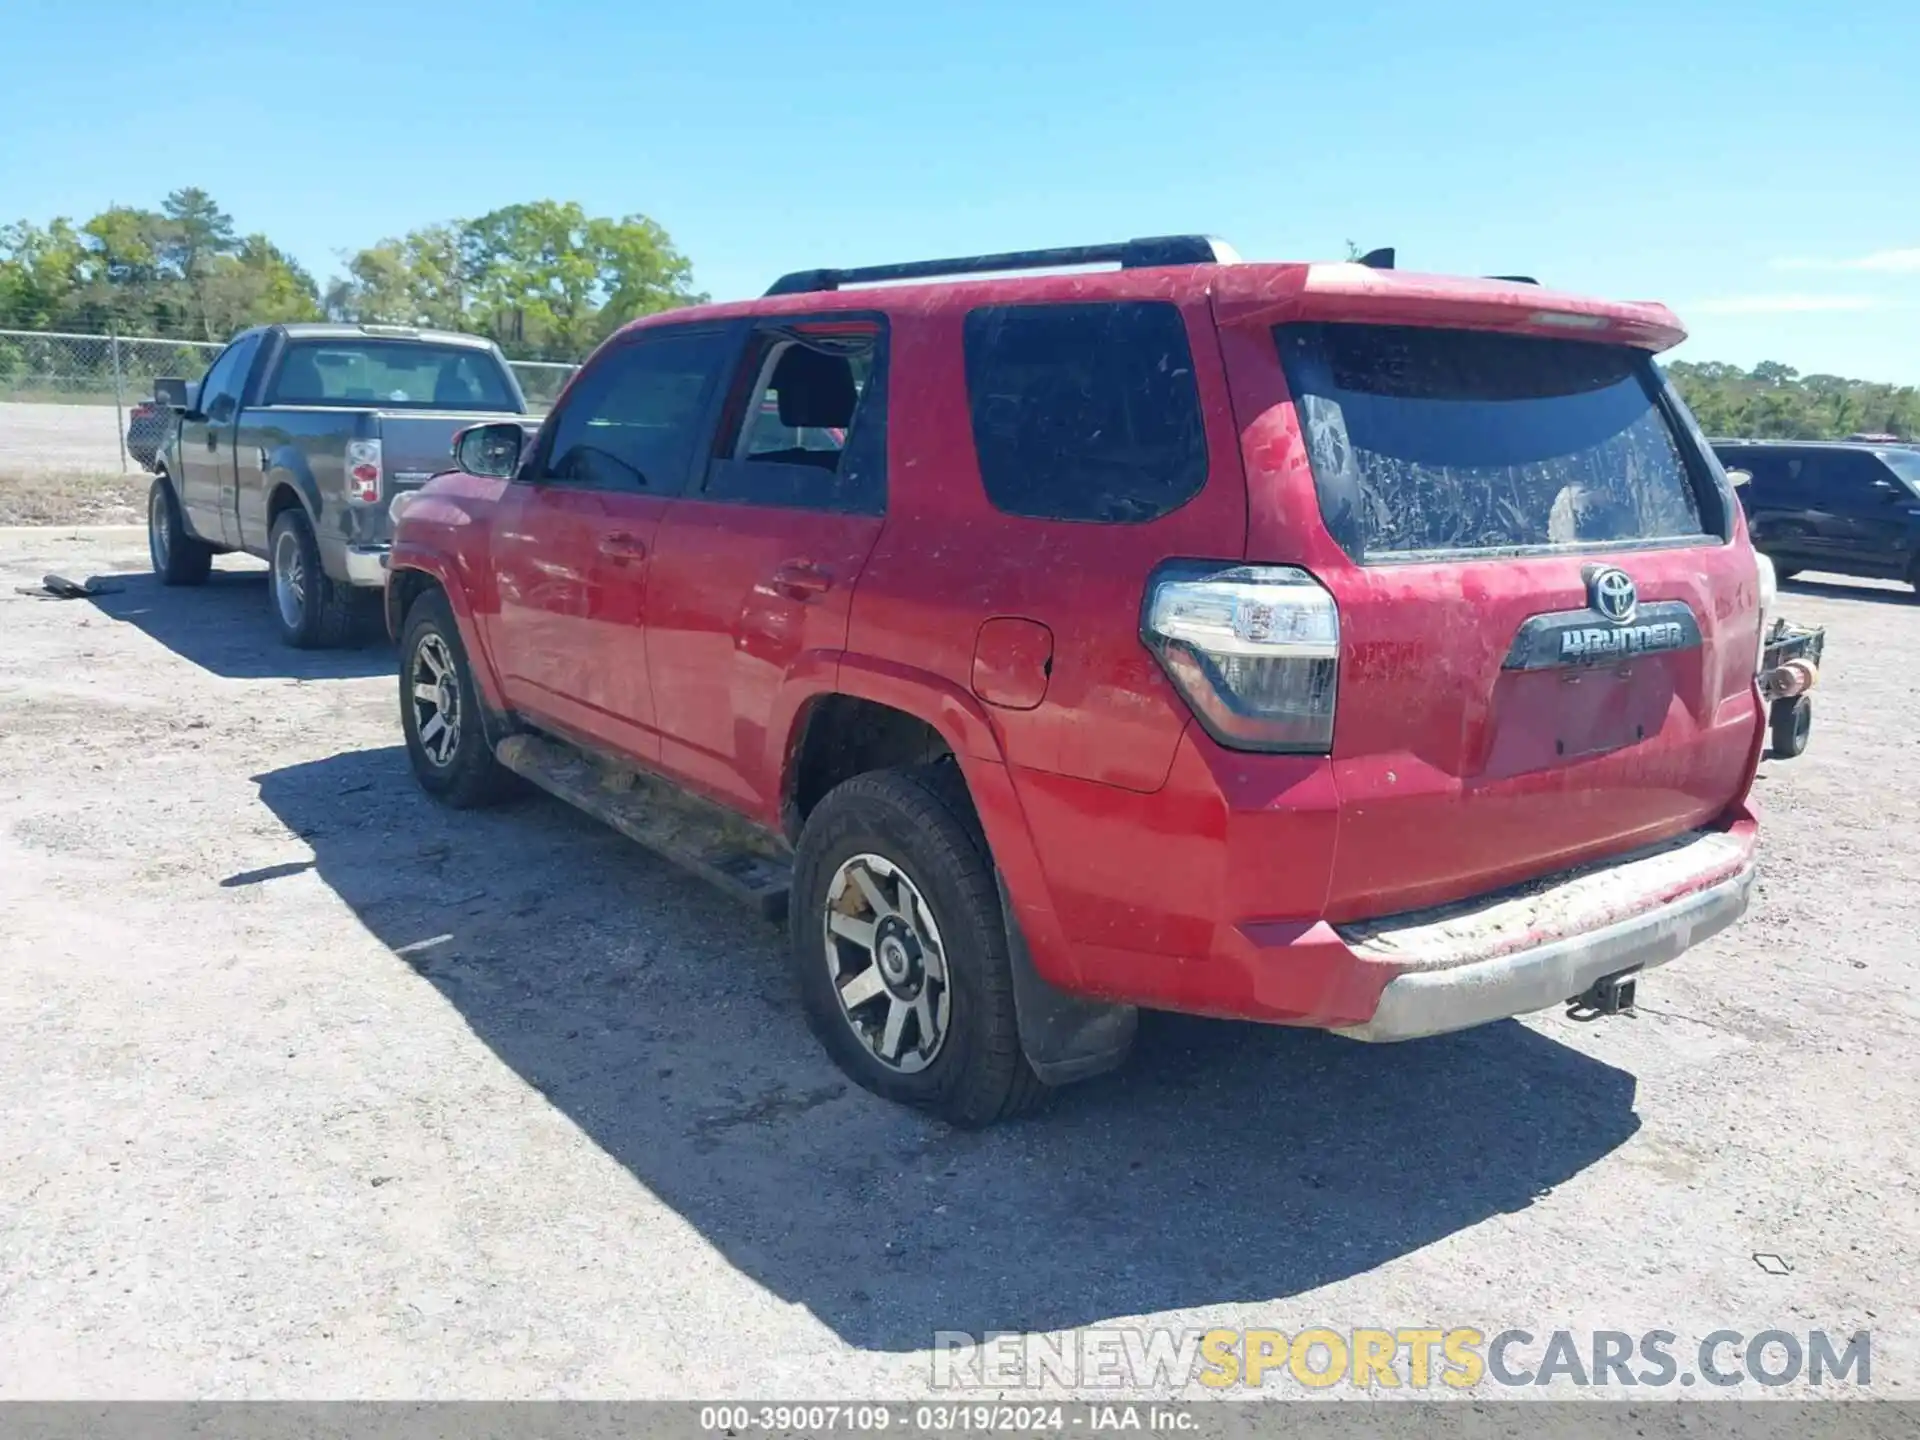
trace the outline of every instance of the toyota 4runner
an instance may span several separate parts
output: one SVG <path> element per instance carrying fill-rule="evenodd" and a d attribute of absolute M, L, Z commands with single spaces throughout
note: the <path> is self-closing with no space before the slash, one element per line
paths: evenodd
<path fill-rule="evenodd" d="M 649 316 L 610 338 L 575 377 L 533 441 L 514 424 L 476 425 L 455 442 L 459 468 L 400 501 L 387 597 L 406 744 L 420 784 L 457 807 L 495 798 L 517 773 L 787 920 L 799 992 L 818 1035 L 848 1074 L 875 1092 L 980 1125 L 1124 1057 L 1140 1006 L 1324 1028 L 1369 1041 L 1423 1037 L 1572 1001 L 1605 1013 L 1631 1004 L 1635 974 L 1668 961 L 1742 914 L 1753 878 L 1755 822 L 1745 805 L 1766 729 L 1755 672 L 1770 593 L 1725 474 L 1652 359 L 1684 334 L 1664 307 L 1585 300 L 1523 282 L 1412 275 L 1374 263 L 1245 264 L 1204 236 L 789 275 L 761 298 Z"/>

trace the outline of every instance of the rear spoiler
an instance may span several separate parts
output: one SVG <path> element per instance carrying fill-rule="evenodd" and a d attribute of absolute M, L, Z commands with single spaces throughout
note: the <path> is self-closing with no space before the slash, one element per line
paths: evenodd
<path fill-rule="evenodd" d="M 1513 276 L 1487 279 L 1390 271 L 1350 262 L 1301 265 L 1244 265 L 1219 268 L 1214 277 L 1216 311 L 1222 323 L 1264 326 L 1302 320 L 1343 320 L 1380 324 L 1412 324 L 1598 340 L 1660 353 L 1685 340 L 1686 330 L 1668 308 L 1658 304 L 1603 301 L 1552 290 Z"/>

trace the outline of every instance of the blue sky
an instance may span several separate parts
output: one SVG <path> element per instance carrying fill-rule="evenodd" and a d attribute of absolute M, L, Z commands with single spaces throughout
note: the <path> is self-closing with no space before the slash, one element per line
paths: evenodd
<path fill-rule="evenodd" d="M 151 205 L 178 184 L 204 185 L 247 230 L 266 231 L 324 280 L 350 249 L 422 224 L 538 197 L 577 199 L 595 213 L 645 212 L 666 225 L 716 298 L 756 293 L 780 270 L 1197 230 L 1225 235 L 1248 259 L 1338 257 L 1347 241 L 1397 245 L 1404 268 L 1534 274 L 1565 288 L 1672 303 L 1694 332 L 1679 358 L 1783 361 L 1801 369 L 1920 384 L 1920 5 L 1894 0 L 1815 6 L 1803 0 L 1615 0 L 1597 7 L 1532 4 L 1025 3 L 663 4 L 631 0 L 338 0 L 170 6 L 124 0 L 8 0 L 0 63 L 0 220 L 89 215 L 110 203 Z"/>

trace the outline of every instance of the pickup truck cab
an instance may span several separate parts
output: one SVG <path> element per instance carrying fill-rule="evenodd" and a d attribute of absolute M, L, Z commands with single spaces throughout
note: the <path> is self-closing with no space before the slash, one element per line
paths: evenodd
<path fill-rule="evenodd" d="M 587 360 L 530 446 L 514 425 L 479 425 L 458 442 L 458 467 L 400 503 L 386 600 L 399 655 L 398 715 L 418 783 L 451 805 L 479 804 L 517 777 L 538 784 L 786 920 L 799 998 L 828 1051 L 859 1084 L 968 1126 L 988 1122 L 1125 1055 L 1139 1006 L 1318 1028 L 1369 1041 L 1411 1040 L 1570 1002 L 1604 1015 L 1631 1007 L 1638 978 L 1737 919 L 1754 883 L 1756 821 L 1745 806 L 1766 732 L 1756 673 L 1768 593 L 1728 477 L 1652 358 L 1685 334 L 1664 306 L 1599 301 L 1516 281 L 1399 273 L 1385 263 L 1246 264 L 1204 236 L 790 274 L 762 297 L 637 320 Z M 1106 263 L 1105 272 L 1000 273 Z"/>
<path fill-rule="evenodd" d="M 156 380 L 155 393 L 176 418 L 156 448 L 148 508 L 150 552 L 155 572 L 169 585 L 203 584 L 215 553 L 244 552 L 269 561 L 274 618 L 285 643 L 304 648 L 342 643 L 384 585 L 392 500 L 446 467 L 454 434 L 477 421 L 526 415 L 526 400 L 497 347 L 481 337 L 395 326 L 290 322 L 241 332 L 215 359 L 196 387 L 175 379 Z"/>

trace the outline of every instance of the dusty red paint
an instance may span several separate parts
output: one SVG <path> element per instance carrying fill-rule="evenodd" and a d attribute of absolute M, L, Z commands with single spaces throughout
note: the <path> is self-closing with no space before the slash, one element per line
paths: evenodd
<path fill-rule="evenodd" d="M 1364 567 L 1347 559 L 1324 526 L 1270 327 L 1288 319 L 1335 317 L 1567 336 L 1556 316 L 1583 317 L 1585 337 L 1662 350 L 1684 334 L 1663 306 L 1601 303 L 1533 287 L 1333 266 L 1231 265 L 970 281 L 762 299 L 647 317 L 614 338 L 691 321 L 885 312 L 889 328 L 888 504 L 885 519 L 730 505 L 670 494 L 554 493 L 453 474 L 433 481 L 400 523 L 393 565 L 428 572 L 448 589 L 493 706 L 521 710 L 777 826 L 794 734 L 810 700 L 838 691 L 919 715 L 954 749 L 1040 972 L 1073 990 L 1174 1009 L 1314 1024 L 1365 1021 L 1392 969 L 1358 959 L 1331 928 L 1340 921 L 1442 903 L 1725 819 L 1752 831 L 1741 805 L 1754 773 L 1765 718 L 1754 687 L 1758 594 L 1743 522 L 1731 542 L 1633 554 L 1642 600 L 1684 599 L 1699 617 L 1703 646 L 1566 681 L 1564 672 L 1502 673 L 1500 659 L 1525 616 L 1583 605 L 1582 556 Z M 988 505 L 975 463 L 960 350 L 963 315 L 983 302 L 1165 298 L 1184 315 L 1205 416 L 1210 478 L 1198 497 L 1150 524 L 1095 526 L 1008 517 Z M 1337 726 L 1330 756 L 1261 755 L 1223 749 L 1203 732 L 1138 636 L 1143 587 L 1150 569 L 1172 556 L 1299 564 L 1339 601 L 1343 638 Z M 1574 755 L 1551 748 L 1577 730 Z"/>

